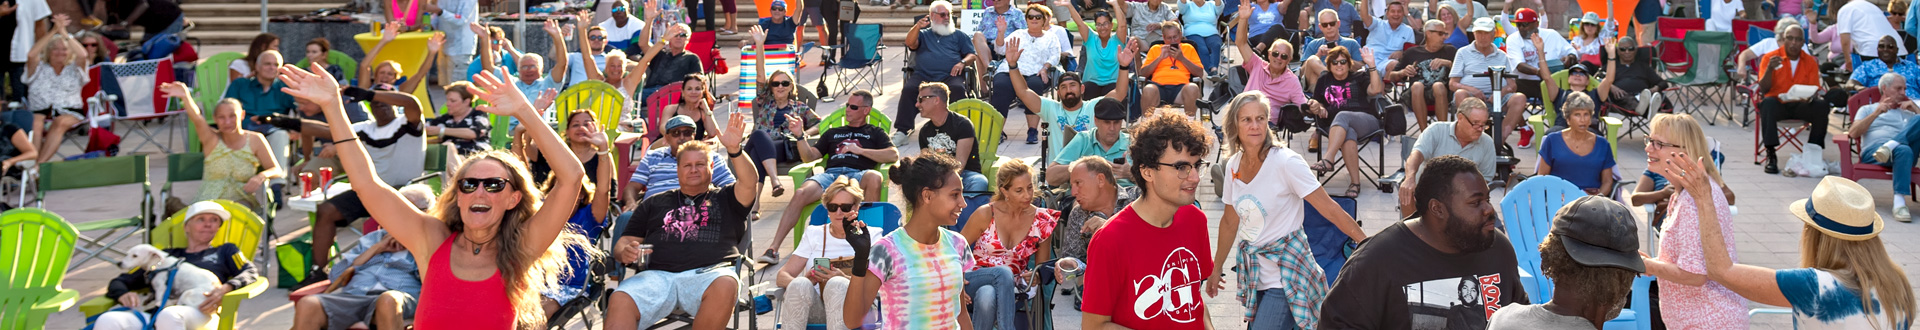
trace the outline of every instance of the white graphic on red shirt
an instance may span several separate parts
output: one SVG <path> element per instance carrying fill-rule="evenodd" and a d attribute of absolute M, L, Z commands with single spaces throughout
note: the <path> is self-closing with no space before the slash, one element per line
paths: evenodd
<path fill-rule="evenodd" d="M 1144 320 L 1150 320 L 1164 315 L 1173 321 L 1180 323 L 1189 323 L 1197 320 L 1197 311 L 1204 307 L 1200 293 L 1201 284 L 1205 281 L 1204 269 L 1196 255 L 1182 246 L 1170 252 L 1164 260 L 1159 273 L 1142 278 L 1133 282 L 1135 298 L 1132 307 L 1137 317 Z"/>

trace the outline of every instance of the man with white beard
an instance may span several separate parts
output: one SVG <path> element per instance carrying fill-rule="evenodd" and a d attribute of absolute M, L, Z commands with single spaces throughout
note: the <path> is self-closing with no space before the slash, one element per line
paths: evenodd
<path fill-rule="evenodd" d="M 895 116 L 893 139 L 896 145 L 905 145 L 909 141 L 907 133 L 912 130 L 919 112 L 915 106 L 920 92 L 919 87 L 923 82 L 942 82 L 951 88 L 947 100 L 963 99 L 967 91 L 962 69 L 970 63 L 983 65 L 975 55 L 972 39 L 966 32 L 958 31 L 952 16 L 957 13 L 949 1 L 939 0 L 932 3 L 929 14 L 918 20 L 905 39 L 907 48 L 913 52 L 915 59 L 911 74 L 907 74 Z"/>

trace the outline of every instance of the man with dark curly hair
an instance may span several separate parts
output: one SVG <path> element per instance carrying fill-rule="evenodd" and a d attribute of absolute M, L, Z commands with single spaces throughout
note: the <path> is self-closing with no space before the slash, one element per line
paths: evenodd
<path fill-rule="evenodd" d="M 1385 329 L 1434 328 L 1461 325 L 1467 328 L 1484 328 L 1489 317 L 1503 306 L 1528 301 L 1520 280 L 1513 248 L 1500 228 L 1502 223 L 1491 203 L 1487 184 L 1474 162 L 1456 155 L 1445 155 L 1425 161 L 1413 195 L 1417 216 L 1390 225 L 1362 243 L 1346 263 L 1322 305 L 1319 324 L 1322 329 Z M 1475 310 L 1469 313 L 1448 312 L 1459 306 L 1472 306 Z M 1478 289 L 1462 291 L 1462 286 Z"/>
<path fill-rule="evenodd" d="M 1163 109 L 1145 118 L 1132 129 L 1134 144 L 1131 148 L 1130 170 L 1144 195 L 1115 214 L 1109 222 L 1095 233 L 1087 250 L 1085 288 L 1082 323 L 1084 328 L 1097 329 L 1116 325 L 1136 329 L 1211 329 L 1210 322 L 1200 291 L 1214 269 L 1209 240 L 1207 217 L 1195 203 L 1195 193 L 1201 178 L 1200 170 L 1209 164 L 1201 159 L 1212 147 L 1211 135 L 1195 121 L 1174 110 Z M 1208 287 L 1207 294 L 1217 294 L 1218 287 Z"/>
<path fill-rule="evenodd" d="M 1489 321 L 1489 329 L 1557 329 L 1602 328 L 1605 322 L 1616 317 L 1629 298 L 1634 276 L 1645 271 L 1639 252 L 1636 220 L 1626 206 L 1606 197 L 1585 196 L 1568 203 L 1559 210 L 1548 236 L 1539 246 L 1542 274 L 1553 281 L 1552 299 L 1545 304 L 1509 306 L 1494 314 Z"/>

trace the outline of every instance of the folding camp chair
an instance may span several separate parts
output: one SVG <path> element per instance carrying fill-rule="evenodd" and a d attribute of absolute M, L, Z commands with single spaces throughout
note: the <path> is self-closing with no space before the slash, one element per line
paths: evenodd
<path fill-rule="evenodd" d="M 38 202 L 35 206 L 45 208 L 47 193 L 57 191 L 109 186 L 139 184 L 141 193 L 137 212 L 129 217 L 74 223 L 76 232 L 106 231 L 98 236 L 76 235 L 84 244 L 75 248 L 86 255 L 68 267 L 75 270 L 89 259 L 98 259 L 111 263 L 119 262 L 113 257 L 127 255 L 124 251 L 113 247 L 123 241 L 151 228 L 153 198 L 149 183 L 147 157 L 134 155 L 45 163 L 38 166 L 44 180 L 39 180 L 36 195 Z"/>
<path fill-rule="evenodd" d="M 1711 114 L 1700 113 L 1695 115 L 1704 118 L 1709 125 L 1715 125 L 1718 117 L 1724 116 L 1730 120 L 1734 119 L 1727 105 L 1715 101 L 1724 98 L 1731 98 L 1734 90 L 1727 70 L 1729 66 L 1726 60 L 1734 48 L 1733 37 L 1731 32 L 1689 31 L 1683 40 L 1686 52 L 1690 58 L 1697 59 L 1699 64 L 1688 66 L 1684 74 L 1668 80 L 1671 86 L 1663 92 L 1670 94 L 1669 100 L 1691 98 L 1705 106 L 1675 107 L 1677 109 L 1692 109 L 1703 112 L 1702 108 L 1711 107 L 1715 112 Z M 1672 49 L 1662 49 L 1662 53 L 1671 53 Z"/>
<path fill-rule="evenodd" d="M 797 67 L 798 54 L 792 45 L 766 45 L 765 58 L 759 57 L 751 44 L 741 48 L 740 68 L 738 82 L 738 107 L 744 109 L 750 109 L 754 99 L 758 97 L 759 82 L 757 80 L 760 74 L 757 64 L 764 61 L 767 70 L 783 70 L 794 76 L 788 78 L 797 81 Z M 799 85 L 795 84 L 796 91 L 802 90 Z"/>
<path fill-rule="evenodd" d="M 756 317 L 756 303 L 754 297 L 761 295 L 753 292 L 754 287 L 749 280 L 757 270 L 757 264 L 749 254 L 742 254 L 737 258 L 729 261 L 733 270 L 737 275 L 739 290 L 736 296 L 731 325 L 728 329 L 744 330 L 753 329 L 758 329 L 758 317 Z M 667 328 L 680 329 L 690 327 L 694 322 L 694 315 L 676 309 L 664 319 L 645 328 L 649 330 Z M 747 230 L 736 247 L 740 251 L 752 251 L 752 230 Z M 611 289 L 607 289 L 607 296 L 612 296 Z M 679 327 L 671 327 L 677 324 L 685 324 Z"/>
<path fill-rule="evenodd" d="M 79 293 L 75 290 L 60 287 L 67 270 L 66 266 L 72 257 L 77 235 L 75 228 L 59 216 L 45 210 L 36 208 L 18 208 L 0 214 L 0 237 L 7 237 L 7 244 L 0 244 L 0 298 L 0 316 L 0 329 L 41 329 L 51 314 L 69 309 L 75 302 Z"/>
<path fill-rule="evenodd" d="M 841 70 L 823 70 L 816 87 L 819 95 L 823 95 L 823 101 L 832 102 L 839 96 L 844 96 L 851 92 L 855 86 L 864 81 L 870 86 L 868 90 L 879 91 L 884 79 L 884 56 L 880 53 L 888 48 L 881 43 L 882 31 L 882 24 L 844 24 L 851 29 L 843 34 L 844 40 L 841 46 L 822 46 L 829 53 L 842 49 L 840 60 L 834 66 Z M 826 77 L 829 71 L 834 71 L 838 84 L 843 89 L 836 93 L 830 92 Z M 851 74 L 844 73 L 845 70 L 854 70 Z"/>
<path fill-rule="evenodd" d="M 1667 17 L 1663 16 L 1657 19 L 1657 26 L 1658 31 L 1656 49 L 1660 61 L 1665 64 L 1670 72 L 1678 73 L 1685 72 L 1692 64 L 1690 55 L 1686 51 L 1682 41 L 1689 31 L 1699 31 L 1705 29 L 1705 20 L 1700 18 L 1687 18 Z"/>
<path fill-rule="evenodd" d="M 213 200 L 233 215 L 220 228 L 210 245 L 219 246 L 230 243 L 239 248 L 242 262 L 254 262 L 260 247 L 268 243 L 263 237 L 265 225 L 260 217 L 244 206 L 228 200 Z M 216 329 L 225 330 L 233 330 L 240 301 L 258 296 L 268 287 L 268 281 L 261 280 L 240 288 L 236 288 L 221 297 L 220 321 Z M 155 247 L 163 249 L 176 248 L 184 248 L 188 243 L 184 228 L 187 215 L 183 212 L 169 217 L 152 231 L 151 241 Z M 96 297 L 79 305 L 79 311 L 90 317 L 105 312 L 112 307 L 117 306 L 119 302 L 103 297 Z"/>
<path fill-rule="evenodd" d="M 1308 204 L 1310 211 L 1306 212 L 1303 227 L 1308 237 L 1308 241 L 1316 263 L 1323 269 L 1328 287 L 1331 287 L 1357 243 L 1327 219 L 1312 205 Z M 1341 211 L 1351 215 L 1357 213 L 1357 202 L 1356 198 L 1335 196 L 1331 198 L 1341 207 Z"/>
<path fill-rule="evenodd" d="M 1373 162 L 1360 155 L 1355 156 L 1360 163 L 1358 167 L 1362 170 L 1362 179 L 1351 184 L 1370 183 L 1384 192 L 1391 192 L 1395 187 L 1378 184 L 1388 175 L 1385 170 L 1386 161 L 1385 152 L 1388 136 L 1398 136 L 1405 133 L 1405 106 L 1391 103 L 1382 95 L 1371 95 L 1370 98 L 1379 114 L 1376 118 L 1379 122 L 1380 129 L 1372 132 L 1364 132 L 1357 137 L 1356 153 L 1365 151 L 1368 145 L 1380 145 L 1374 149 L 1376 157 Z M 1329 182 L 1345 168 L 1345 160 L 1341 158 L 1327 158 L 1327 153 L 1339 149 L 1340 141 L 1328 141 L 1316 154 L 1316 160 L 1328 160 L 1332 166 L 1332 170 L 1316 173 L 1323 185 Z M 1315 126 L 1315 138 L 1328 139 L 1332 118 L 1328 118 L 1309 118 L 1309 121 L 1327 121 L 1326 127 Z"/>
<path fill-rule="evenodd" d="M 89 102 L 91 107 L 97 105 L 111 110 L 110 114 L 100 108 L 88 108 L 89 117 L 109 115 L 119 135 L 126 137 L 138 137 L 143 141 L 132 148 L 124 148 L 127 153 L 151 144 L 166 153 L 172 153 L 171 147 L 175 134 L 173 125 L 161 121 L 185 111 L 175 109 L 169 110 L 169 101 L 157 91 L 160 84 L 175 81 L 172 58 L 157 59 L 122 63 L 101 63 L 90 68 L 89 74 L 93 79 L 82 88 L 82 94 L 94 98 L 108 96 L 96 102 Z M 95 128 L 102 126 L 96 118 L 88 118 Z M 168 140 L 164 144 L 156 140 L 162 136 Z"/>

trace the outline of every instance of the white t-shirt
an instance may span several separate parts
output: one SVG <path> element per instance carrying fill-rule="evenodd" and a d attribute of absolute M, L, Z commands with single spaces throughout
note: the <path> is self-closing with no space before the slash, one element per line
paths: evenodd
<path fill-rule="evenodd" d="M 1742 2 L 1731 0 L 1709 0 L 1710 4 L 1711 15 L 1706 22 L 1705 29 L 1709 31 L 1726 32 L 1732 32 L 1732 21 L 1738 16 L 1738 12 L 1745 8 Z"/>
<path fill-rule="evenodd" d="M 1878 7 L 1867 1 L 1855 1 L 1843 6 L 1838 14 L 1838 22 L 1835 26 L 1837 33 L 1850 34 L 1854 53 L 1862 56 L 1877 57 L 1878 52 L 1877 47 L 1879 41 L 1883 36 L 1897 35 L 1897 31 L 1886 18 L 1886 13 Z M 1904 55 L 1909 53 L 1904 45 L 1898 45 L 1901 49 L 1899 54 Z"/>
<path fill-rule="evenodd" d="M 1759 57 L 1776 50 L 1778 50 L 1779 46 L 1776 38 L 1766 38 L 1751 45 L 1748 49 L 1755 54 L 1756 61 Z M 1803 52 L 1811 54 L 1811 49 L 1803 43 Z"/>
<path fill-rule="evenodd" d="M 48 16 L 52 13 L 45 0 L 16 0 L 14 5 L 18 6 L 15 13 L 16 28 L 12 37 L 10 61 L 16 63 L 25 63 L 32 48 L 36 41 L 35 36 L 35 22 Z"/>
<path fill-rule="evenodd" d="M 1321 186 L 1302 156 L 1288 147 L 1272 147 L 1252 183 L 1246 183 L 1236 179 L 1229 179 L 1225 187 L 1223 200 L 1233 207 L 1241 219 L 1240 230 L 1244 233 L 1221 233 L 1253 237 L 1251 244 L 1260 245 L 1279 240 L 1295 231 L 1302 230 L 1306 209 L 1305 196 Z M 1259 259 L 1259 290 L 1285 288 L 1277 260 Z M 1226 163 L 1227 178 L 1231 178 L 1237 173 L 1244 173 L 1240 166 L 1243 153 L 1231 157 Z"/>
<path fill-rule="evenodd" d="M 366 152 L 378 170 L 380 179 L 390 186 L 401 186 L 423 174 L 426 145 L 423 138 L 423 125 L 419 123 L 411 123 L 404 118 L 396 118 L 384 126 L 377 125 L 375 120 L 370 119 L 352 124 L 352 129 L 366 148 Z"/>
<path fill-rule="evenodd" d="M 1011 41 L 1018 40 L 1023 52 L 1017 61 L 1024 75 L 1031 75 L 1039 73 L 1044 64 L 1049 64 L 1059 67 L 1060 54 L 1073 52 L 1064 36 L 1064 28 L 1054 26 L 1038 37 L 1034 37 L 1024 28 L 1009 33 L 1003 40 Z M 1007 73 L 1009 69 L 1004 63 L 997 67 L 995 73 Z"/>
<path fill-rule="evenodd" d="M 1079 108 L 1067 110 L 1062 103 L 1048 98 L 1041 98 L 1042 107 L 1040 113 L 1043 122 L 1051 122 L 1047 132 L 1049 149 L 1045 159 L 1056 159 L 1057 155 L 1065 149 L 1064 145 L 1079 134 L 1092 132 L 1095 126 L 1094 119 L 1095 112 L 1094 105 L 1101 99 L 1082 101 Z"/>
<path fill-rule="evenodd" d="M 252 75 L 250 63 L 244 59 L 234 59 L 230 64 L 228 68 L 241 74 L 241 77 L 251 77 Z"/>
<path fill-rule="evenodd" d="M 619 26 L 615 19 L 610 18 L 597 25 L 601 27 L 605 30 L 609 42 L 624 42 L 634 37 L 644 26 L 640 19 L 629 17 L 627 26 L 623 27 Z"/>
<path fill-rule="evenodd" d="M 1539 51 L 1535 50 L 1531 42 L 1521 38 L 1519 32 L 1515 31 L 1506 37 L 1509 41 L 1506 46 L 1505 52 L 1510 61 L 1515 64 L 1511 66 L 1516 68 L 1518 63 L 1537 64 Z M 1542 38 L 1549 65 L 1562 59 L 1573 51 L 1572 44 L 1557 31 L 1543 28 L 1538 30 L 1539 36 Z M 1523 80 L 1541 80 L 1541 76 L 1524 74 L 1516 69 L 1511 72 Z M 1547 71 L 1550 68 L 1539 68 Z"/>
<path fill-rule="evenodd" d="M 814 258 L 826 258 L 833 259 L 850 258 L 855 255 L 855 249 L 844 239 L 831 237 L 823 224 L 814 226 L 807 226 L 798 245 L 793 252 L 793 255 L 810 260 Z M 876 239 L 882 234 L 882 229 L 878 227 L 868 227 L 868 232 Z"/>

